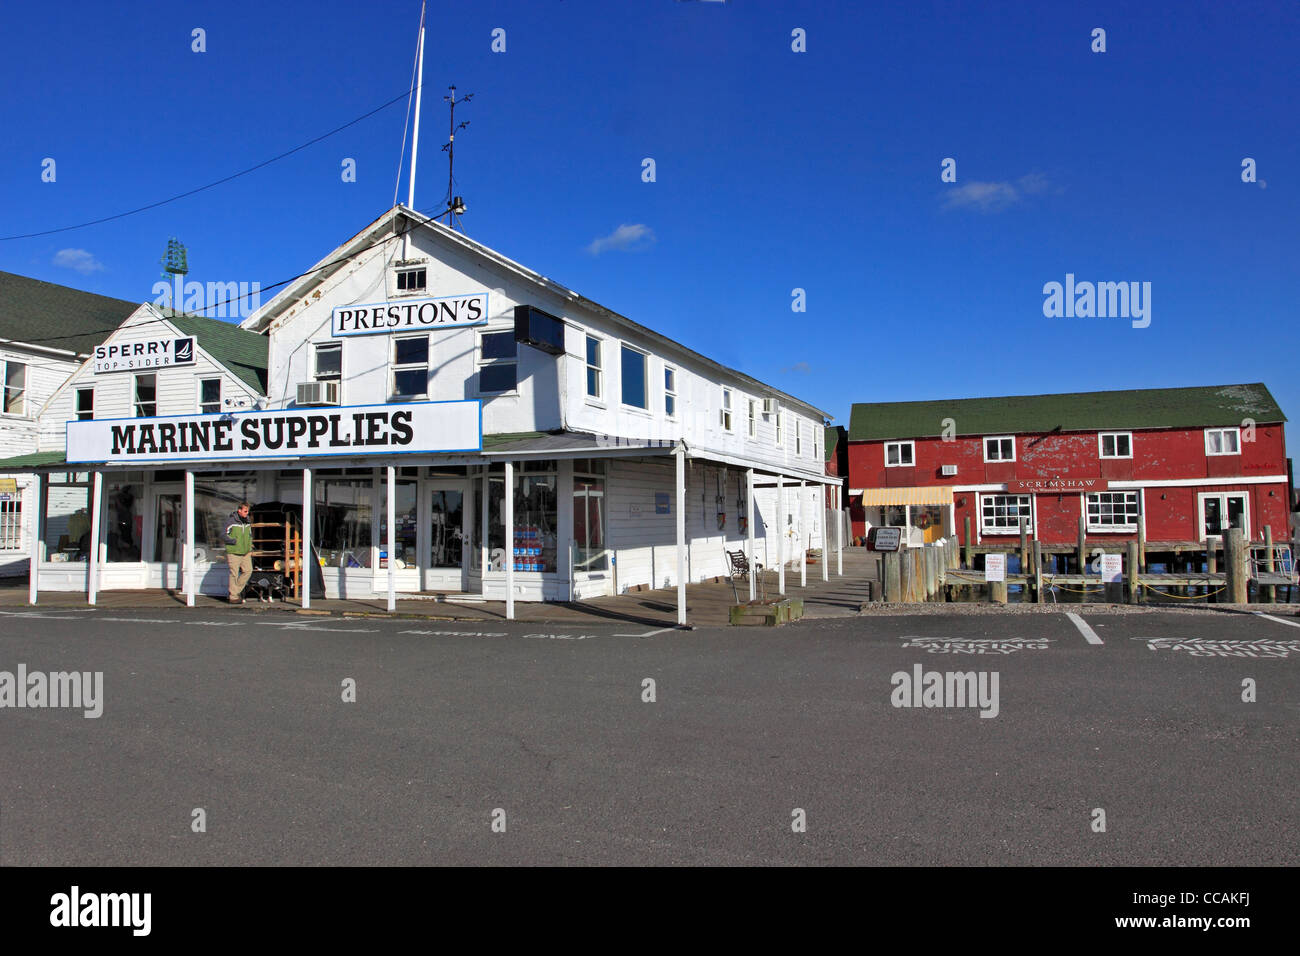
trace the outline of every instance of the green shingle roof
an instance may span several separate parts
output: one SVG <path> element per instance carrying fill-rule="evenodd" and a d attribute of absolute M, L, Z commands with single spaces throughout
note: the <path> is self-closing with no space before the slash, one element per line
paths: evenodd
<path fill-rule="evenodd" d="M 28 277 L 0 271 L 0 338 L 66 350 L 87 356 L 139 307 L 137 303 L 87 292 Z"/>
<path fill-rule="evenodd" d="M 828 462 L 834 459 L 836 449 L 840 440 L 841 434 L 844 430 L 843 426 L 832 425 L 825 427 L 824 460 Z"/>
<path fill-rule="evenodd" d="M 194 336 L 202 348 L 260 395 L 267 394 L 268 336 L 242 329 L 231 323 L 208 317 L 178 314 L 166 309 L 165 314 L 173 325 L 184 334 Z"/>
<path fill-rule="evenodd" d="M 0 460 L 0 474 L 9 474 L 21 472 L 29 468 L 61 464 L 66 461 L 65 451 L 51 451 L 30 453 Z"/>
<path fill-rule="evenodd" d="M 1014 434 L 1107 429 L 1175 428 L 1239 425 L 1247 417 L 1259 424 L 1283 422 L 1287 419 L 1263 383 L 1218 386 L 1110 391 L 911 402 L 853 404 L 848 439 L 858 441 L 940 436 L 946 419 L 952 419 L 956 435 Z"/>

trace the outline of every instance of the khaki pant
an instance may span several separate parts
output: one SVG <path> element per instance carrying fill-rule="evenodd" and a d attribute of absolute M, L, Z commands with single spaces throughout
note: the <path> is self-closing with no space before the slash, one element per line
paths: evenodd
<path fill-rule="evenodd" d="M 238 555 L 227 553 L 227 560 L 229 568 L 229 597 L 232 602 L 240 599 L 253 571 L 251 554 Z"/>

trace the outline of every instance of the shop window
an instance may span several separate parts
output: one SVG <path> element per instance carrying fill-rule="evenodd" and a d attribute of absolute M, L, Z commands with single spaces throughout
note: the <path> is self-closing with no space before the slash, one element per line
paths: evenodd
<path fill-rule="evenodd" d="M 1239 429 L 1235 427 L 1229 428 L 1214 428 L 1205 430 L 1206 455 L 1213 456 L 1236 455 L 1240 453 Z"/>
<path fill-rule="evenodd" d="M 1086 497 L 1088 531 L 1137 531 L 1139 518 L 1139 493 L 1135 491 L 1090 493 Z"/>
<path fill-rule="evenodd" d="M 341 381 L 341 369 L 342 343 L 322 343 L 314 345 L 313 368 L 313 376 L 316 381 Z"/>
<path fill-rule="evenodd" d="M 391 393 L 394 398 L 424 397 L 428 390 L 429 364 L 429 337 L 425 335 L 410 337 L 401 337 L 393 339 L 392 374 Z"/>
<path fill-rule="evenodd" d="M 479 392 L 484 393 L 498 393 L 515 391 L 517 384 L 517 343 L 512 330 L 508 332 L 484 332 L 479 335 Z"/>
<path fill-rule="evenodd" d="M 1032 495 L 982 495 L 981 500 L 981 521 L 983 533 L 991 535 L 1018 533 L 1022 516 L 1026 521 L 1026 531 L 1033 532 Z"/>
<path fill-rule="evenodd" d="M 136 417 L 152 417 L 157 415 L 156 386 L 156 374 L 150 373 L 148 374 L 138 374 L 134 376 L 134 411 Z"/>
<path fill-rule="evenodd" d="M 554 573 L 557 569 L 558 521 L 556 461 L 550 460 L 527 463 L 533 470 L 526 472 L 517 467 L 514 479 L 514 537 L 508 548 L 505 537 L 504 472 L 502 466 L 494 466 L 488 482 L 488 537 L 489 571 L 505 571 L 507 559 L 512 561 L 516 572 L 533 573 Z M 475 528 L 481 520 L 482 501 L 476 494 Z"/>
<path fill-rule="evenodd" d="M 1003 437 L 985 437 L 984 442 L 984 462 L 1016 461 L 1014 437 L 1001 436 Z"/>
<path fill-rule="evenodd" d="M 327 566 L 346 568 L 369 567 L 371 563 L 372 499 L 372 482 L 368 479 L 320 479 L 313 484 L 312 545 Z"/>
<path fill-rule="evenodd" d="M 758 423 L 758 402 L 754 399 L 749 399 L 747 403 L 748 417 L 748 437 L 751 439 L 757 439 Z"/>
<path fill-rule="evenodd" d="M 608 556 L 605 546 L 605 494 L 606 484 L 603 475 L 574 473 L 574 538 L 575 546 L 574 571 L 605 571 L 608 567 Z"/>
<path fill-rule="evenodd" d="M 87 388 L 80 388 L 76 390 L 76 418 L 79 421 L 94 419 L 94 390 L 92 386 Z"/>
<path fill-rule="evenodd" d="M 87 560 L 90 544 L 90 489 L 86 474 L 73 474 L 51 475 L 49 479 L 44 527 L 44 541 L 48 560 L 52 562 L 83 562 Z"/>
<path fill-rule="evenodd" d="M 1100 449 L 1100 458 L 1111 459 L 1117 458 L 1124 459 L 1132 458 L 1132 438 L 1131 433 L 1103 433 L 1099 435 Z"/>
<path fill-rule="evenodd" d="M 242 500 L 256 503 L 257 478 L 251 472 L 240 475 L 195 475 L 195 543 L 209 562 L 219 562 L 224 559 L 226 545 L 225 530 L 230 521 L 230 517 Z"/>
<path fill-rule="evenodd" d="M 676 369 L 671 367 L 664 367 L 664 391 L 665 417 L 674 418 L 676 414 L 677 389 L 676 382 Z"/>
<path fill-rule="evenodd" d="M 914 441 L 902 441 L 900 442 L 886 442 L 885 447 L 885 463 L 887 467 L 905 467 L 914 465 Z"/>
<path fill-rule="evenodd" d="M 733 429 L 732 390 L 726 387 L 722 388 L 720 415 L 720 423 L 722 428 L 730 433 Z"/>
<path fill-rule="evenodd" d="M 17 495 L 0 496 L 0 551 L 16 551 L 22 549 L 22 499 Z"/>
<path fill-rule="evenodd" d="M 222 382 L 220 378 L 207 378 L 200 380 L 200 396 L 199 409 L 200 413 L 219 413 L 221 409 L 221 388 Z"/>
<path fill-rule="evenodd" d="M 624 344 L 621 348 L 621 386 L 622 404 L 636 408 L 647 409 L 646 382 L 647 354 Z"/>
<path fill-rule="evenodd" d="M 599 399 L 603 398 L 602 342 L 593 336 L 586 336 L 586 393 L 588 397 Z"/>
<path fill-rule="evenodd" d="M 418 515 L 417 509 L 418 485 L 416 481 L 395 481 L 395 545 L 396 569 L 416 568 L 418 564 L 417 541 Z M 378 543 L 380 568 L 386 569 L 384 554 L 388 548 L 387 511 L 387 480 L 381 483 L 380 530 Z M 454 531 L 456 540 L 460 538 L 460 525 L 456 524 L 454 528 L 446 528 L 449 532 Z M 459 566 L 459 549 L 456 553 L 456 566 Z M 439 530 L 436 526 L 434 530 L 435 536 Z"/>
<path fill-rule="evenodd" d="M 139 485 L 133 482 L 115 482 L 104 482 L 103 499 L 106 518 L 105 532 L 107 560 L 111 562 L 137 562 L 141 560 L 143 512 L 142 503 L 138 495 Z"/>
<path fill-rule="evenodd" d="M 3 409 L 6 414 L 21 415 L 25 414 L 26 377 L 27 367 L 24 363 L 6 361 L 2 363 L 4 367 L 3 404 Z"/>
<path fill-rule="evenodd" d="M 396 274 L 398 292 L 415 292 L 424 291 L 427 286 L 427 268 L 422 268 L 404 269 L 398 270 Z"/>

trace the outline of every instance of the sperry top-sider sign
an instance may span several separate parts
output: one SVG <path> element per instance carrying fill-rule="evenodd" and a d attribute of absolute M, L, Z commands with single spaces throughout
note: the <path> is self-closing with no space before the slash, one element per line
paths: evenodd
<path fill-rule="evenodd" d="M 408 299 L 399 301 L 338 307 L 332 310 L 332 336 L 377 334 L 424 329 L 479 325 L 486 323 L 488 314 L 488 292 L 475 293 L 437 298 Z"/>
<path fill-rule="evenodd" d="M 195 364 L 195 343 L 193 337 L 167 337 L 157 339 L 117 344 L 106 344 L 97 346 L 94 355 L 94 373 L 137 371 L 163 367 Z"/>
<path fill-rule="evenodd" d="M 66 425 L 66 460 L 70 463 L 124 463 L 384 455 L 481 450 L 481 403 L 475 400 L 283 410 L 240 414 L 70 421 Z"/>

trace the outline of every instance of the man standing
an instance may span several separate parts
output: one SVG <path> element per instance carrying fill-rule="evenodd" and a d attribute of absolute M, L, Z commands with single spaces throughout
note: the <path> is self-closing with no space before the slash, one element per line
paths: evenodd
<path fill-rule="evenodd" d="M 226 552 L 229 571 L 229 604 L 243 604 L 242 594 L 252 574 L 252 537 L 249 516 L 250 504 L 242 501 L 229 518 L 225 533 L 227 543 Z"/>

